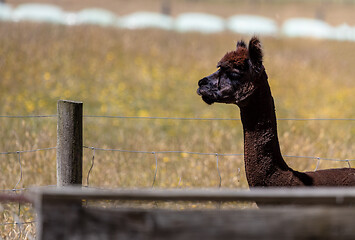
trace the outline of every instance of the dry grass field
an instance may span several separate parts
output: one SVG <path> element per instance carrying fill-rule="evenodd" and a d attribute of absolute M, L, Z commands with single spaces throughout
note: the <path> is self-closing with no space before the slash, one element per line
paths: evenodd
<path fill-rule="evenodd" d="M 111 116 L 139 116 L 225 118 L 239 118 L 239 109 L 235 106 L 218 104 L 207 106 L 196 93 L 197 81 L 215 70 L 216 64 L 225 52 L 234 49 L 237 41 L 249 37 L 226 33 L 216 35 L 182 34 L 167 31 L 149 30 L 132 31 L 88 26 L 72 27 L 24 23 L 18 24 L 0 23 L 0 115 L 56 115 L 56 104 L 59 99 L 84 101 L 84 115 Z M 355 62 L 355 43 L 301 39 L 278 39 L 261 37 L 265 53 L 265 64 L 276 105 L 278 118 L 354 118 Z M 210 153 L 243 153 L 242 127 L 240 121 L 217 121 L 99 118 L 86 117 L 84 121 L 84 145 L 90 147 L 139 151 L 176 151 Z M 353 121 L 306 121 L 280 120 L 278 124 L 281 148 L 284 155 L 301 156 L 341 159 L 354 159 L 355 128 Z M 95 164 L 90 175 L 90 186 L 111 188 L 126 187 L 152 187 L 155 170 L 155 154 L 127 153 L 95 150 Z M 168 188 L 218 187 L 219 182 L 215 156 L 197 155 L 185 153 L 156 154 L 158 162 L 157 177 L 153 187 Z M 56 184 L 55 149 L 31 153 L 0 155 L 0 189 L 13 189 L 20 177 L 20 158 L 22 170 L 22 178 L 16 188 L 52 185 Z M 10 152 L 44 148 L 56 146 L 56 117 L 43 118 L 0 118 L 1 131 L 0 152 Z M 242 156 L 219 156 L 219 168 L 222 179 L 222 188 L 247 188 Z M 286 161 L 297 170 L 314 170 L 317 164 L 316 159 L 286 157 Z M 84 148 L 84 185 L 91 164 L 93 150 Z M 17 228 L 11 225 L 3 227 L 0 237 L 10 239 L 17 235 Z M 347 167 L 345 162 L 321 161 L 318 168 Z M 11 221 L 13 212 L 17 213 L 16 204 L 11 211 L 3 210 L 1 222 Z M 34 225 L 28 225 L 20 237 L 27 238 L 26 233 L 34 233 Z M 28 215 L 29 205 L 21 208 L 23 214 Z"/>

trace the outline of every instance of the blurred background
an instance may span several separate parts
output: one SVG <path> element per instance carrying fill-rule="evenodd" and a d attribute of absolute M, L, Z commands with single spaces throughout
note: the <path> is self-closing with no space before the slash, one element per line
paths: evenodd
<path fill-rule="evenodd" d="M 264 51 L 264 63 L 275 100 L 281 148 L 287 162 L 293 168 L 303 171 L 334 167 L 354 167 L 355 67 L 355 1 L 300 1 L 168 0 L 83 0 L 79 1 L 69 0 L 2 0 L 0 7 L 0 133 L 0 184 L 2 191 L 15 188 L 24 191 L 30 186 L 56 185 L 56 142 L 56 105 L 59 98 L 84 102 L 84 184 L 94 187 L 110 188 L 129 187 L 166 187 L 179 188 L 208 187 L 248 188 L 244 171 L 243 152 L 243 136 L 238 107 L 224 104 L 206 105 L 196 93 L 198 80 L 216 70 L 216 65 L 226 52 L 234 49 L 238 39 L 248 40 L 253 35 L 260 36 Z M 2 225 L 1 238 L 17 237 L 18 232 L 9 225 Z M 1 222 L 11 222 L 13 210 L 4 209 Z M 34 218 L 24 206 L 19 214 L 25 222 Z M 27 224 L 26 232 L 35 235 L 35 224 Z M 217 170 L 215 153 L 220 154 Z M 230 120 L 206 120 L 206 118 L 221 118 Z M 169 153 L 152 154 L 152 152 L 173 151 Z M 169 119 L 156 119 L 151 117 L 163 117 Z M 86 176 L 90 174 L 90 184 Z"/>
<path fill-rule="evenodd" d="M 271 35 L 284 35 L 289 36 L 304 35 L 345 40 L 354 40 L 354 20 L 353 15 L 354 9 L 354 1 L 350 0 L 339 1 L 335 0 L 291 1 L 281 1 L 273 0 L 269 1 L 257 0 L 246 1 L 216 0 L 203 1 L 199 0 L 139 0 L 130 1 L 118 0 L 104 0 L 99 2 L 88 0 L 79 1 L 61 0 L 40 0 L 36 1 L 18 0 L 2 0 L 3 3 L 0 10 L 0 19 L 10 21 L 34 21 L 58 23 L 69 25 L 88 24 L 108 25 L 131 29 L 153 27 L 181 31 L 193 30 L 199 32 L 218 32 L 226 30 L 239 33 L 251 33 Z"/>

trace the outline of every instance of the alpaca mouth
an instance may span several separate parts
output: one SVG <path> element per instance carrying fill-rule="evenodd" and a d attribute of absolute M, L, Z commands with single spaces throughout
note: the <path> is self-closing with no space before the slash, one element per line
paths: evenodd
<path fill-rule="evenodd" d="M 211 97 L 211 94 L 208 92 L 200 88 L 197 89 L 197 94 L 202 97 L 202 100 L 206 103 L 210 105 L 214 103 L 215 102 L 215 98 L 214 100 L 212 95 Z"/>

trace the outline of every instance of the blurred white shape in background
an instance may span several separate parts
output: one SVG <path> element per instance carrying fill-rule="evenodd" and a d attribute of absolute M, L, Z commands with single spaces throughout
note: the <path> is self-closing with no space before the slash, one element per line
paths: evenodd
<path fill-rule="evenodd" d="M 278 27 L 275 21 L 271 19 L 265 17 L 250 15 L 236 15 L 231 17 L 230 17 L 227 22 L 227 26 L 230 31 L 242 34 L 251 35 L 255 35 L 276 36 L 278 33 Z"/>
<path fill-rule="evenodd" d="M 138 12 L 122 17 L 118 20 L 118 26 L 129 29 L 133 29 L 154 28 L 167 30 L 171 30 L 173 25 L 173 19 L 169 16 L 163 14 L 151 12 Z"/>
<path fill-rule="evenodd" d="M 208 14 L 200 13 L 186 13 L 180 15 L 176 18 L 174 27 L 176 31 L 183 32 L 189 32 L 193 31 L 207 34 L 210 33 L 216 33 L 221 32 L 225 30 L 225 20 L 217 16 Z"/>
<path fill-rule="evenodd" d="M 94 25 L 107 26 L 111 25 L 112 26 L 116 23 L 117 19 L 116 15 L 109 11 L 103 9 L 95 8 L 89 8 L 80 11 L 77 13 L 76 18 L 77 24 L 90 24 Z"/>
<path fill-rule="evenodd" d="M 336 40 L 347 41 L 355 41 L 355 28 L 350 26 L 349 25 L 344 23 L 344 24 L 338 26 L 334 28 L 332 36 L 332 38 Z"/>
<path fill-rule="evenodd" d="M 280 29 L 275 21 L 269 18 L 253 15 L 235 15 L 226 20 L 220 17 L 214 15 L 202 13 L 184 13 L 179 15 L 175 19 L 167 15 L 153 12 L 136 12 L 122 17 L 118 17 L 113 13 L 105 9 L 93 8 L 84 9 L 78 12 L 65 12 L 58 6 L 47 4 L 34 3 L 22 4 L 15 8 L 5 3 L 0 3 L 0 21 L 26 21 L 61 24 L 71 25 L 84 24 L 106 26 L 114 26 L 129 29 L 136 29 L 153 28 L 167 30 L 175 30 L 179 32 L 197 32 L 206 34 L 222 32 L 226 30 L 240 34 L 248 35 L 271 36 L 301 37 L 306 38 L 328 39 L 342 41 L 355 41 L 355 27 L 345 23 L 341 25 L 334 27 L 323 21 L 309 18 L 292 18 L 285 21 Z"/>
<path fill-rule="evenodd" d="M 1 4 L 0 2 L 0 21 L 7 21 L 11 20 L 12 13 L 12 9 L 11 6 L 10 6 L 6 4 Z"/>
<path fill-rule="evenodd" d="M 328 39 L 332 38 L 333 31 L 333 27 L 328 24 L 325 22 L 320 20 L 304 18 L 291 18 L 293 19 L 286 20 L 283 25 L 282 28 L 282 34 L 288 37 L 306 37 L 322 39 Z"/>
<path fill-rule="evenodd" d="M 36 4 L 32 3 L 34 4 L 23 4 L 14 9 L 12 16 L 13 21 L 28 21 L 37 22 L 56 23 L 61 24 L 65 23 L 65 19 L 64 12 L 58 7 L 53 5 L 45 4 Z"/>
<path fill-rule="evenodd" d="M 77 23 L 77 13 L 75 12 L 65 12 L 63 13 L 64 15 L 64 19 L 63 24 L 70 25 L 76 25 Z"/>

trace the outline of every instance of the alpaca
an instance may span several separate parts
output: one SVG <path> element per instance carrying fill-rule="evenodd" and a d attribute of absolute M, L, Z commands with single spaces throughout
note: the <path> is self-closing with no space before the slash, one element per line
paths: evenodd
<path fill-rule="evenodd" d="M 235 104 L 240 108 L 240 112 L 244 136 L 244 158 L 246 175 L 248 183 L 250 187 L 266 187 L 317 186 L 355 186 L 355 168 L 347 168 L 320 170 L 312 172 L 301 172 L 291 169 L 284 160 L 281 154 L 278 138 L 275 108 L 274 102 L 268 82 L 268 78 L 263 65 L 263 55 L 260 42 L 256 36 L 250 40 L 248 48 L 245 42 L 239 40 L 236 50 L 226 53 L 224 57 L 219 61 L 217 66 L 218 70 L 210 75 L 199 80 L 197 93 L 202 97 L 203 101 L 210 105 L 215 102 L 220 103 Z"/>

